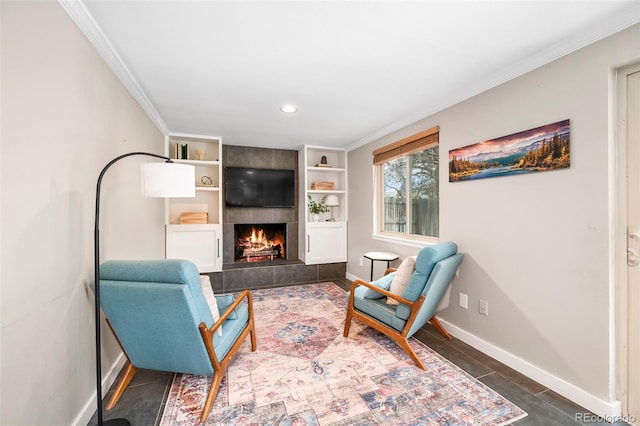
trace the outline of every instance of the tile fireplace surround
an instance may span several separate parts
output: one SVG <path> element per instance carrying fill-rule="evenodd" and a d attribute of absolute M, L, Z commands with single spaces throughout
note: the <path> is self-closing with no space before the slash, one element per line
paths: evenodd
<path fill-rule="evenodd" d="M 298 259 L 298 195 L 299 191 L 298 162 L 298 151 L 223 145 L 222 150 L 222 163 L 224 167 L 247 167 L 271 169 L 294 169 L 296 178 L 295 187 L 296 206 L 292 208 L 227 208 L 223 203 L 223 271 L 209 274 L 215 292 L 231 292 L 246 289 L 253 289 L 315 282 L 342 278 L 346 277 L 346 263 L 337 263 L 317 265 L 306 265 Z M 286 225 L 286 258 L 264 262 L 252 262 L 234 263 L 234 224 L 269 224 L 282 223 Z"/>

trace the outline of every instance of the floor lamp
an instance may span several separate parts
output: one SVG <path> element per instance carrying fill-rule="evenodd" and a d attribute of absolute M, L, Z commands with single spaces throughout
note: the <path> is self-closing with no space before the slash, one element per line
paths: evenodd
<path fill-rule="evenodd" d="M 102 169 L 97 181 L 95 215 L 94 242 L 94 275 L 95 323 L 96 375 L 97 397 L 97 413 L 98 425 L 127 426 L 131 423 L 125 419 L 111 419 L 103 422 L 101 358 L 100 272 L 99 267 L 100 262 L 99 247 L 99 230 L 100 196 L 101 182 L 107 170 L 116 162 L 127 157 L 141 155 L 167 160 L 163 163 L 159 162 L 142 164 L 142 195 L 146 197 L 162 197 L 166 198 L 195 197 L 195 170 L 193 166 L 173 163 L 170 158 L 155 154 L 143 152 L 132 152 L 118 156 L 112 160 Z"/>

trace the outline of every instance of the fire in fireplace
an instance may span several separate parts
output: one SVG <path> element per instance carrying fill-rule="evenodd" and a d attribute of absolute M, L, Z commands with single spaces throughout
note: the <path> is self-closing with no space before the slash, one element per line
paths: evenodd
<path fill-rule="evenodd" d="M 235 249 L 234 262 L 255 262 L 270 261 L 286 258 L 285 246 L 286 238 L 286 224 L 283 223 L 279 224 L 234 224 L 234 231 Z"/>

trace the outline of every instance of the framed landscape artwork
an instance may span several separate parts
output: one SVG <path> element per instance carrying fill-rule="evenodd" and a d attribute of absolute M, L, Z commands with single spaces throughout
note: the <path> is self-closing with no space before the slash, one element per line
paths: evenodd
<path fill-rule="evenodd" d="M 449 182 L 547 171 L 570 167 L 570 123 L 568 119 L 510 135 L 455 149 L 449 151 Z"/>

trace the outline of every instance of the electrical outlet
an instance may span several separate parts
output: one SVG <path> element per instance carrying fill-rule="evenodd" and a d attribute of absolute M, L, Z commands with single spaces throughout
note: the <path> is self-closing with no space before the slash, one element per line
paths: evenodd
<path fill-rule="evenodd" d="M 479 304 L 479 313 L 483 315 L 488 316 L 488 301 L 480 299 Z"/>
<path fill-rule="evenodd" d="M 359 258 L 359 266 L 362 267 L 363 265 L 363 258 L 361 258 L 363 257 Z"/>
<path fill-rule="evenodd" d="M 468 295 L 463 293 L 459 293 L 459 306 L 464 309 L 468 309 Z"/>

